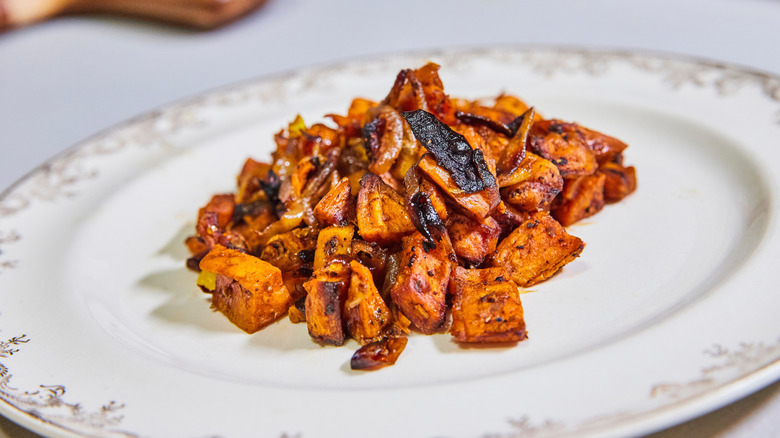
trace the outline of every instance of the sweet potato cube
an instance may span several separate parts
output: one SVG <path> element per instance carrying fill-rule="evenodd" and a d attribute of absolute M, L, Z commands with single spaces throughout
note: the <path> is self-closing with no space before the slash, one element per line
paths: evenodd
<path fill-rule="evenodd" d="M 392 322 L 390 311 L 376 287 L 370 270 L 354 259 L 350 264 L 352 272 L 344 311 L 345 321 L 349 334 L 361 344 L 373 342 L 382 338 Z"/>
<path fill-rule="evenodd" d="M 317 239 L 317 232 L 312 228 L 295 228 L 297 229 L 273 236 L 264 247 L 261 253 L 260 258 L 279 268 L 284 273 L 296 274 L 301 268 L 308 267 L 307 277 L 311 272 L 311 266 L 316 245 Z"/>
<path fill-rule="evenodd" d="M 467 216 L 460 214 L 451 214 L 446 224 L 447 231 L 452 243 L 453 249 L 456 255 L 475 265 L 481 263 L 484 258 L 495 250 L 501 230 L 499 223 L 493 218 L 489 216 L 479 222 Z"/>
<path fill-rule="evenodd" d="M 309 334 L 313 340 L 321 344 L 330 345 L 342 345 L 346 338 L 342 317 L 344 304 L 347 296 L 350 273 L 350 266 L 340 261 L 335 261 L 319 270 L 315 271 L 311 279 L 303 285 L 307 293 L 305 301 L 305 315 Z"/>
<path fill-rule="evenodd" d="M 562 190 L 564 181 L 557 167 L 548 160 L 532 153 L 528 153 L 521 163 L 520 167 L 525 175 L 525 179 L 512 181 L 514 183 L 501 189 L 502 197 L 505 201 L 522 211 L 531 212 L 538 210 L 549 210 L 552 201 Z"/>
<path fill-rule="evenodd" d="M 335 186 L 330 189 L 314 208 L 314 215 L 321 225 L 327 226 L 334 225 L 344 225 L 355 218 L 355 200 L 351 194 L 351 186 L 349 178 L 343 177 Z"/>
<path fill-rule="evenodd" d="M 596 156 L 592 151 L 578 125 L 571 123 L 566 123 L 556 120 L 545 120 L 534 123 L 529 134 L 528 145 L 530 151 L 541 156 L 556 165 L 563 177 L 570 177 L 594 174 L 598 166 Z"/>
<path fill-rule="evenodd" d="M 331 226 L 321 230 L 318 237 L 313 266 L 315 270 L 323 268 L 327 264 L 335 259 L 340 259 L 348 262 L 351 251 L 351 244 L 354 233 L 355 227 L 350 224 L 345 226 Z"/>
<path fill-rule="evenodd" d="M 357 221 L 360 234 L 364 240 L 386 244 L 391 243 L 412 232 L 415 228 L 406 210 L 404 199 L 401 195 L 389 186 L 378 176 L 372 173 L 367 173 L 361 178 L 357 204 Z"/>
<path fill-rule="evenodd" d="M 527 338 L 522 306 L 517 285 L 507 277 L 506 268 L 466 269 L 456 266 L 450 286 L 453 296 L 451 334 L 456 341 L 466 343 L 483 343 L 518 342 Z"/>
<path fill-rule="evenodd" d="M 598 172 L 605 174 L 604 191 L 604 200 L 608 203 L 614 203 L 619 201 L 633 192 L 637 186 L 636 174 L 634 166 L 625 167 L 617 163 L 609 162 L 601 166 Z"/>
<path fill-rule="evenodd" d="M 580 239 L 567 233 L 563 226 L 551 217 L 548 212 L 541 211 L 531 215 L 503 240 L 499 243 L 497 248 L 491 257 L 490 264 L 495 267 L 506 267 L 508 278 L 522 287 L 527 287 L 545 280 L 555 274 L 559 269 L 579 256 L 584 247 L 584 242 Z"/>
<path fill-rule="evenodd" d="M 416 232 L 403 238 L 400 268 L 396 281 L 390 290 L 391 299 L 418 330 L 425 334 L 431 334 L 440 329 L 445 320 L 446 306 L 446 294 L 451 272 L 451 265 L 446 245 L 440 242 L 435 248 L 429 248 L 425 238 L 420 232 Z"/>
<path fill-rule="evenodd" d="M 605 206 L 604 191 L 604 187 L 606 178 L 606 174 L 602 173 L 598 173 L 593 175 L 588 175 L 566 180 L 560 195 L 555 201 L 551 210 L 552 216 L 563 225 L 568 226 L 575 223 L 580 220 L 591 216 L 600 211 Z"/>
<path fill-rule="evenodd" d="M 242 252 L 217 245 L 200 261 L 200 268 L 204 271 L 217 273 L 216 289 L 212 294 L 212 306 L 227 316 L 232 323 L 248 333 L 253 333 L 284 316 L 293 302 L 292 297 L 283 283 L 281 271 L 272 265 L 256 257 Z"/>

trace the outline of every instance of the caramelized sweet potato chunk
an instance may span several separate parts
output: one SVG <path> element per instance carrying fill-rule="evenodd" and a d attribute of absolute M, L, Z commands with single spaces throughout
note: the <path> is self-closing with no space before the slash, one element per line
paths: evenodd
<path fill-rule="evenodd" d="M 433 248 L 429 248 L 425 238 L 419 231 L 404 237 L 402 241 L 402 251 L 398 276 L 390 291 L 392 300 L 402 312 L 420 332 L 427 334 L 433 333 L 440 329 L 445 320 L 446 310 L 446 294 L 452 268 L 447 249 L 447 245 L 440 244 Z"/>
<path fill-rule="evenodd" d="M 355 200 L 351 193 L 351 186 L 349 178 L 343 177 L 318 203 L 314 209 L 314 215 L 321 225 L 327 226 L 332 225 L 344 225 L 355 218 L 356 212 Z"/>
<path fill-rule="evenodd" d="M 314 257 L 314 262 L 313 266 L 315 270 L 320 269 L 335 259 L 339 259 L 348 262 L 351 252 L 351 245 L 355 227 L 350 224 L 345 226 L 334 226 L 328 227 L 320 231 L 317 242 L 317 246 Z"/>
<path fill-rule="evenodd" d="M 415 230 L 414 225 L 408 215 L 404 203 L 404 198 L 397 192 L 385 183 L 376 175 L 372 173 L 366 173 L 361 179 L 357 205 L 358 210 L 357 221 L 360 234 L 364 240 L 385 244 L 393 242 Z"/>
<path fill-rule="evenodd" d="M 472 343 L 516 342 L 527 339 L 526 327 L 523 315 L 523 310 L 517 286 L 508 276 L 504 267 L 481 269 L 467 269 L 456 267 L 450 286 L 453 294 L 451 335 L 457 342 Z"/>
<path fill-rule="evenodd" d="M 566 180 L 562 191 L 551 211 L 552 214 L 562 225 L 567 226 L 573 224 L 582 219 L 592 216 L 598 212 L 603 208 L 605 203 L 604 196 L 604 187 L 606 176 L 603 172 L 592 175 L 586 175 Z"/>
<path fill-rule="evenodd" d="M 346 338 L 343 320 L 343 311 L 349 285 L 350 270 L 349 265 L 339 261 L 335 261 L 321 269 L 314 272 L 312 278 L 303 285 L 307 293 L 305 301 L 305 314 L 309 335 L 318 343 L 328 345 L 342 345 Z"/>
<path fill-rule="evenodd" d="M 489 216 L 479 222 L 469 217 L 459 214 L 452 214 L 448 220 L 446 228 L 456 255 L 474 265 L 480 264 L 487 255 L 495 251 L 499 236 L 501 232 L 501 228 L 496 220 Z"/>
<path fill-rule="evenodd" d="M 532 153 L 528 153 L 522 163 L 520 168 L 524 175 L 523 179 L 518 178 L 513 184 L 501 189 L 502 198 L 508 203 L 522 211 L 531 212 L 538 210 L 549 210 L 553 199 L 562 191 L 564 181 L 557 168 L 552 162 Z"/>
<path fill-rule="evenodd" d="M 556 120 L 545 120 L 536 122 L 532 125 L 528 143 L 529 150 L 549 160 L 557 167 L 563 177 L 570 177 L 593 174 L 597 169 L 598 165 L 595 154 L 591 150 L 578 125 L 571 123 L 566 123 Z"/>
<path fill-rule="evenodd" d="M 248 333 L 253 333 L 270 324 L 285 315 L 293 301 L 292 297 L 283 283 L 281 272 L 278 268 L 258 258 L 236 250 L 217 245 L 200 261 L 200 269 L 217 274 L 216 290 L 212 293 L 212 306 L 224 314 L 232 323 Z"/>
<path fill-rule="evenodd" d="M 508 278 L 522 287 L 527 287 L 545 280 L 555 274 L 559 269 L 579 256 L 584 247 L 582 240 L 567 233 L 563 226 L 551 217 L 548 212 L 541 211 L 531 215 L 500 243 L 491 258 L 491 266 L 498 267 L 506 267 Z"/>
<path fill-rule="evenodd" d="M 387 305 L 380 295 L 374 283 L 371 271 L 360 263 L 354 260 L 350 264 L 352 272 L 344 310 L 344 315 L 347 329 L 350 335 L 361 344 L 365 344 L 379 340 L 386 332 L 392 323 L 390 311 Z"/>
<path fill-rule="evenodd" d="M 598 173 L 605 174 L 604 189 L 604 200 L 608 203 L 614 203 L 619 201 L 630 194 L 635 190 L 637 185 L 635 168 L 633 166 L 625 167 L 617 163 L 609 162 L 600 166 Z"/>

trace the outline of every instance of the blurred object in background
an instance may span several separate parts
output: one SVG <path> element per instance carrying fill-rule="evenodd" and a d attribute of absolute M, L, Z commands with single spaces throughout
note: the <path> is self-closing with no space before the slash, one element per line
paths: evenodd
<path fill-rule="evenodd" d="M 90 13 L 104 13 L 148 19 L 201 29 L 212 29 L 233 21 L 261 6 L 267 0 L 0 0 L 0 31 L 23 26 L 51 18 L 58 15 Z"/>

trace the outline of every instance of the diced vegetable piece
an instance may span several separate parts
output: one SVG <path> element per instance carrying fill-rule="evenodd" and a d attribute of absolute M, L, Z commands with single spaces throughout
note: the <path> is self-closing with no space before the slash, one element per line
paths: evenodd
<path fill-rule="evenodd" d="M 633 192 L 636 188 L 637 184 L 635 168 L 633 166 L 625 167 L 617 163 L 609 162 L 604 164 L 599 169 L 599 173 L 605 174 L 604 191 L 604 198 L 607 203 L 614 203 L 619 201 Z"/>
<path fill-rule="evenodd" d="M 416 229 L 408 215 L 404 203 L 404 198 L 373 173 L 366 173 L 361 180 L 357 203 L 358 207 L 357 221 L 360 234 L 364 240 L 384 244 L 391 243 L 410 233 Z"/>
<path fill-rule="evenodd" d="M 313 266 L 315 270 L 320 269 L 335 259 L 339 259 L 348 263 L 351 251 L 351 244 L 355 229 L 351 224 L 344 226 L 332 226 L 321 230 L 318 237 Z"/>
<path fill-rule="evenodd" d="M 374 370 L 387 366 L 395 364 L 395 363 L 407 344 L 407 337 L 387 337 L 375 342 L 370 343 L 363 346 L 354 353 L 350 362 L 351 369 L 356 370 L 363 370 L 367 371 Z"/>
<path fill-rule="evenodd" d="M 529 152 L 515 175 L 523 173 L 525 177 L 514 179 L 513 184 L 501 189 L 502 198 L 508 203 L 522 211 L 531 212 L 538 210 L 549 210 L 553 199 L 562 191 L 564 182 L 557 167 L 548 160 Z"/>
<path fill-rule="evenodd" d="M 285 315 L 293 300 L 283 282 L 281 272 L 278 268 L 254 256 L 232 249 L 217 245 L 200 262 L 200 269 L 218 274 L 212 298 L 213 307 L 226 315 L 231 322 L 248 333 L 253 333 L 270 324 Z"/>
<path fill-rule="evenodd" d="M 499 244 L 495 252 L 491 257 L 490 265 L 496 267 L 505 267 L 509 278 L 522 287 L 527 287 L 545 280 L 555 274 L 559 269 L 579 256 L 585 246 L 582 240 L 567 233 L 563 226 L 551 217 L 548 212 L 541 211 L 531 215 L 503 240 Z"/>
<path fill-rule="evenodd" d="M 537 121 L 532 125 L 528 143 L 529 150 L 549 160 L 557 167 L 563 177 L 570 177 L 594 174 L 598 166 L 595 154 L 591 150 L 577 124 L 567 123 L 556 120 Z"/>
<path fill-rule="evenodd" d="M 526 327 L 523 315 L 523 309 L 517 285 L 508 278 L 505 267 L 482 269 L 467 269 L 456 267 L 450 286 L 453 294 L 451 334 L 456 341 L 467 343 L 484 343 L 517 342 L 527 338 Z"/>
<path fill-rule="evenodd" d="M 392 323 L 392 319 L 389 308 L 380 295 L 374 283 L 371 271 L 360 263 L 354 260 L 350 264 L 352 272 L 344 312 L 345 321 L 349 334 L 361 344 L 369 343 L 380 339 L 386 332 Z"/>
<path fill-rule="evenodd" d="M 301 268 L 306 268 L 306 272 L 300 273 L 308 276 L 311 272 L 318 235 L 316 229 L 308 228 L 297 228 L 291 231 L 277 235 L 271 238 L 268 243 L 263 249 L 260 258 L 279 268 L 284 273 L 296 274 Z"/>
<path fill-rule="evenodd" d="M 348 289 L 350 273 L 349 265 L 338 260 L 329 264 L 322 269 L 315 271 L 311 279 L 303 285 L 307 293 L 305 301 L 305 315 L 309 334 L 315 342 L 326 345 L 342 345 L 346 338 L 342 316 Z"/>
<path fill-rule="evenodd" d="M 499 236 L 501 232 L 501 228 L 496 220 L 489 216 L 482 221 L 478 222 L 471 218 L 460 214 L 452 214 L 447 222 L 447 232 L 450 238 L 455 254 L 474 265 L 480 264 L 487 255 L 495 251 Z"/>
<path fill-rule="evenodd" d="M 603 208 L 605 203 L 604 196 L 604 188 L 606 177 L 604 173 L 593 174 L 565 180 L 564 187 L 559 197 L 555 200 L 555 204 L 551 211 L 552 215 L 564 226 L 568 226 L 575 223 L 580 220 L 592 216 L 598 212 Z"/>
<path fill-rule="evenodd" d="M 452 267 L 447 249 L 448 245 L 440 244 L 430 249 L 425 238 L 420 232 L 415 232 L 403 238 L 400 267 L 397 279 L 390 291 L 392 300 L 402 312 L 421 333 L 430 334 L 440 330 L 445 320 L 446 308 L 446 293 Z"/>
<path fill-rule="evenodd" d="M 349 178 L 344 177 L 318 202 L 314 209 L 314 215 L 322 226 L 336 225 L 346 225 L 349 221 L 354 219 L 356 214 L 355 207 L 355 200 L 351 194 L 351 187 Z"/>

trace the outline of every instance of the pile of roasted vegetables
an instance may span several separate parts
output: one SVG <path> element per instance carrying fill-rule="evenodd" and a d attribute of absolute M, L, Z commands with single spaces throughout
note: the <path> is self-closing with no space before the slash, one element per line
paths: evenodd
<path fill-rule="evenodd" d="M 196 233 L 185 241 L 192 255 L 186 265 L 199 273 L 197 285 L 212 296 L 212 306 L 245 332 L 253 333 L 286 316 L 294 323 L 306 323 L 311 338 L 319 344 L 342 345 L 350 336 L 363 346 L 352 356 L 352 369 L 373 369 L 395 363 L 411 332 L 426 334 L 449 332 L 457 343 L 514 343 L 527 338 L 519 289 L 548 279 L 581 254 L 585 243 L 564 228 L 629 195 L 636 187 L 635 169 L 623 165 L 624 142 L 573 123 L 544 118 L 514 96 L 502 94 L 489 102 L 454 99 L 445 94 L 436 63 L 400 71 L 387 96 L 380 103 L 356 97 L 345 115 L 327 115 L 332 123 L 306 126 L 300 116 L 275 136 L 276 149 L 269 164 L 249 158 L 238 175 L 236 193 L 215 195 L 198 213 Z"/>

